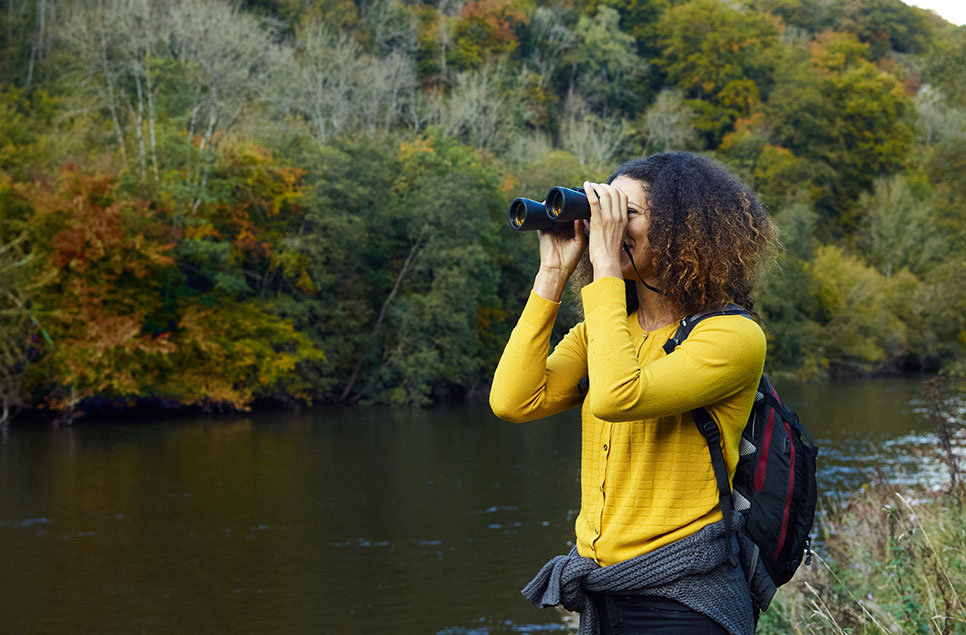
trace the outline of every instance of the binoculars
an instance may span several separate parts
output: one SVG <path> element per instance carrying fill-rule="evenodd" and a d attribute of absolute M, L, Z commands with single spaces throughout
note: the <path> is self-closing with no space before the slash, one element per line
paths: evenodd
<path fill-rule="evenodd" d="M 571 223 L 575 220 L 582 219 L 590 219 L 591 215 L 589 203 L 583 188 L 573 188 L 557 186 L 550 189 L 544 203 L 525 198 L 515 198 L 509 208 L 509 224 L 511 228 L 518 231 L 541 230 L 550 230 L 562 226 L 557 223 Z"/>

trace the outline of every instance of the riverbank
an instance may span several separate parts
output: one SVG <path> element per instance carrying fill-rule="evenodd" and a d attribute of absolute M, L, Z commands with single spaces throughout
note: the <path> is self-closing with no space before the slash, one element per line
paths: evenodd
<path fill-rule="evenodd" d="M 885 482 L 869 485 L 846 498 L 825 501 L 818 523 L 818 542 L 813 566 L 801 568 L 794 579 L 780 590 L 772 609 L 762 615 L 759 633 L 960 633 L 966 631 L 966 525 L 962 522 L 966 508 L 966 434 L 962 391 L 955 378 L 951 382 L 944 378 L 927 381 L 924 394 L 931 417 L 936 426 L 936 441 L 932 452 L 919 458 L 943 466 L 945 475 L 939 483 L 925 469 L 917 486 Z"/>
<path fill-rule="evenodd" d="M 966 486 L 961 483 L 941 492 L 912 491 L 883 486 L 866 488 L 844 504 L 830 508 L 823 519 L 819 535 L 824 548 L 818 549 L 812 567 L 803 567 L 793 580 L 781 589 L 771 609 L 762 615 L 758 633 L 961 633 L 966 625 L 966 528 L 962 520 L 966 504 Z"/>

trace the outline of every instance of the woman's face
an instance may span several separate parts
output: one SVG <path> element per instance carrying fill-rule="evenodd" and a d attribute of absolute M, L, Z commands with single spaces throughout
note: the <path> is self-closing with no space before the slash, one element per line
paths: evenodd
<path fill-rule="evenodd" d="M 637 270 L 641 277 L 645 277 L 653 273 L 653 265 L 648 238 L 649 222 L 649 211 L 647 201 L 647 193 L 644 183 L 625 175 L 620 175 L 610 184 L 619 189 L 628 196 L 628 219 L 624 242 L 630 248 Z M 622 273 L 624 278 L 634 280 L 638 279 L 633 266 L 626 253 L 622 251 L 621 260 Z"/>

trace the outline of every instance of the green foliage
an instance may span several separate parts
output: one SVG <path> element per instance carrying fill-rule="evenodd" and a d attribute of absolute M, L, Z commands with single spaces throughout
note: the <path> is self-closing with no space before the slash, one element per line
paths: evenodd
<path fill-rule="evenodd" d="M 44 266 L 34 279 L 33 304 L 46 323 L 50 339 L 42 344 L 42 354 L 24 370 L 24 391 L 50 409 L 70 416 L 89 403 L 105 400 L 129 404 L 146 398 L 184 404 L 245 409 L 256 396 L 309 400 L 308 384 L 298 373 L 299 365 L 323 362 L 322 353 L 289 322 L 263 310 L 256 301 L 233 300 L 224 288 L 249 251 L 271 251 L 269 243 L 256 241 L 271 223 L 250 223 L 253 208 L 269 214 L 284 214 L 285 192 L 271 191 L 286 179 L 276 173 L 264 189 L 254 176 L 236 181 L 233 204 L 200 208 L 216 223 L 199 223 L 181 230 L 172 225 L 172 210 L 124 194 L 110 175 L 88 175 L 68 166 L 55 182 L 14 187 L 30 207 L 30 236 L 50 236 L 39 250 Z M 191 274 L 209 274 L 212 285 L 191 285 Z M 205 235 L 222 236 L 230 242 L 208 244 L 198 238 Z M 234 295 L 250 295 L 247 287 L 227 289 Z M 207 271 L 193 267 L 207 257 Z M 180 241 L 190 247 L 175 249 Z"/>
<path fill-rule="evenodd" d="M 922 275 L 945 257 L 946 244 L 943 235 L 937 225 L 930 201 L 931 192 L 925 183 L 911 183 L 906 177 L 897 175 L 888 179 L 882 177 L 876 181 L 872 192 L 863 194 L 859 199 L 860 215 L 859 246 L 867 261 L 887 277 L 903 269 L 907 269 L 918 275 Z"/>
<path fill-rule="evenodd" d="M 454 28 L 455 47 L 450 59 L 457 69 L 463 70 L 481 67 L 490 57 L 511 52 L 518 44 L 515 31 L 525 20 L 527 2 L 523 0 L 472 0 L 463 6 Z"/>
<path fill-rule="evenodd" d="M 810 192 L 812 170 L 807 162 L 797 157 L 788 148 L 770 144 L 768 124 L 763 113 L 759 112 L 750 117 L 736 120 L 734 131 L 725 135 L 718 149 L 717 155 L 756 191 L 762 202 L 771 208 L 776 209 L 795 200 L 802 191 Z"/>
<path fill-rule="evenodd" d="M 500 274 L 492 254 L 503 229 L 502 208 L 506 201 L 499 191 L 496 176 L 475 153 L 442 136 L 432 136 L 399 145 L 400 169 L 388 193 L 387 221 L 403 230 L 391 257 L 383 265 L 399 292 L 390 305 L 390 285 L 374 290 L 386 312 L 386 324 L 381 332 L 373 331 L 363 353 L 376 358 L 376 368 L 363 366 L 366 376 L 361 388 L 370 399 L 398 404 L 424 405 L 432 400 L 464 393 L 486 370 L 485 362 L 495 361 L 496 351 L 481 349 L 488 338 L 483 329 L 500 317 L 501 302 L 496 292 Z"/>
<path fill-rule="evenodd" d="M 821 364 L 835 371 L 854 369 L 863 372 L 875 371 L 876 365 L 890 362 L 905 349 L 908 326 L 900 318 L 911 291 L 915 289 L 916 279 L 906 271 L 887 278 L 836 247 L 826 245 L 818 248 L 808 269 L 816 283 L 820 318 L 822 322 L 822 342 L 819 348 Z"/>
<path fill-rule="evenodd" d="M 39 312 L 32 304 L 39 285 L 35 280 L 41 270 L 36 248 L 29 240 L 29 204 L 4 172 L 0 171 L 0 210 L 4 210 L 3 223 L 0 227 L 0 403 L 0 423 L 5 423 L 10 416 L 10 408 L 15 410 L 31 404 L 20 389 L 23 370 L 43 336 L 49 338 L 46 332 L 47 315 Z"/>
<path fill-rule="evenodd" d="M 853 33 L 862 41 L 869 45 L 871 59 L 878 59 L 890 51 L 901 53 L 915 53 L 923 51 L 930 34 L 930 28 L 924 11 L 897 0 L 864 0 L 860 2 L 845 3 L 843 20 L 840 29 Z"/>
<path fill-rule="evenodd" d="M 820 540 L 828 556 L 816 555 L 814 566 L 801 568 L 791 582 L 782 588 L 758 625 L 758 633 L 812 632 L 861 633 L 901 632 L 906 633 L 958 633 L 966 616 L 966 603 L 961 593 L 966 584 L 966 560 L 963 555 L 966 535 L 961 519 L 966 495 L 961 483 L 942 491 L 928 491 L 924 488 L 901 492 L 890 487 L 872 486 L 864 488 L 844 503 L 827 505 L 820 530 Z"/>
<path fill-rule="evenodd" d="M 515 195 L 542 196 L 549 186 L 606 178 L 617 161 L 660 150 L 704 149 L 734 170 L 776 214 L 786 248 L 759 288 L 757 303 L 769 336 L 769 370 L 798 377 L 934 368 L 966 358 L 966 82 L 966 30 L 949 28 L 897 0 L 571 1 L 538 6 L 530 0 L 437 3 L 253 0 L 233 5 L 224 0 L 110 0 L 92 3 L 13 3 L 0 39 L 0 160 L 0 369 L 7 405 L 52 408 L 67 417 L 93 403 L 171 403 L 246 409 L 257 398 L 422 405 L 482 393 L 527 295 L 537 263 L 535 237 L 505 230 L 506 203 Z M 556 334 L 578 318 L 565 302 Z"/>
<path fill-rule="evenodd" d="M 817 245 L 813 236 L 817 217 L 811 206 L 799 200 L 784 208 L 776 217 L 784 246 L 784 250 L 763 281 L 756 305 L 767 327 L 768 347 L 768 366 L 771 371 L 791 370 L 800 376 L 811 377 L 825 372 L 826 364 L 818 348 L 821 344 L 821 326 L 815 319 L 819 312 L 817 285 L 808 268 Z"/>
<path fill-rule="evenodd" d="M 657 61 L 667 76 L 667 81 L 680 89 L 692 99 L 688 104 L 699 113 L 695 124 L 712 146 L 716 146 L 724 133 L 728 131 L 736 118 L 748 115 L 758 104 L 762 96 L 768 94 L 773 80 L 773 62 L 778 44 L 778 32 L 774 21 L 760 14 L 738 11 L 717 0 L 696 0 L 670 8 L 663 16 L 660 25 L 662 55 Z"/>
<path fill-rule="evenodd" d="M 606 109 L 616 108 L 631 111 L 637 102 L 634 89 L 644 69 L 635 51 L 635 37 L 620 30 L 620 14 L 609 6 L 601 5 L 594 16 L 581 15 L 574 30 L 576 43 L 573 53 L 573 71 L 576 78 L 575 87 L 581 95 L 590 102 Z"/>
<path fill-rule="evenodd" d="M 809 33 L 818 33 L 833 28 L 836 22 L 841 19 L 842 12 L 840 3 L 832 1 L 812 0 L 752 0 L 749 5 L 759 11 L 766 12 L 780 18 L 786 27 L 791 27 Z"/>
<path fill-rule="evenodd" d="M 825 236 L 837 234 L 835 222 L 843 223 L 847 230 L 855 226 L 855 202 L 862 191 L 870 187 L 875 175 L 888 174 L 906 167 L 914 136 L 906 120 L 911 110 L 911 102 L 895 78 L 879 70 L 865 59 L 866 47 L 851 36 L 831 33 L 823 35 L 805 51 L 791 51 L 780 66 L 776 86 L 768 105 L 768 111 L 775 126 L 775 137 L 779 144 L 812 164 L 812 179 L 821 185 L 817 203 L 829 224 L 820 228 Z"/>

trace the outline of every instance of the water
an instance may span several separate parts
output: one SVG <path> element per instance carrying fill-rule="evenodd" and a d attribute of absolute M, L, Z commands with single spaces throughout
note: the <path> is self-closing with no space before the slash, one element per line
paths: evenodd
<path fill-rule="evenodd" d="M 0 537 L 5 557 L 0 572 L 0 633 L 440 633 L 451 634 L 563 632 L 559 613 L 533 610 L 518 591 L 549 557 L 570 549 L 578 499 L 579 425 L 576 412 L 521 426 L 498 421 L 482 405 L 419 411 L 333 409 L 123 424 L 86 424 L 67 428 L 15 427 L 0 433 Z M 840 496 L 877 477 L 915 480 L 942 476 L 920 453 L 932 440 L 918 380 L 903 379 L 778 386 L 822 446 L 820 480 L 831 496 Z"/>

